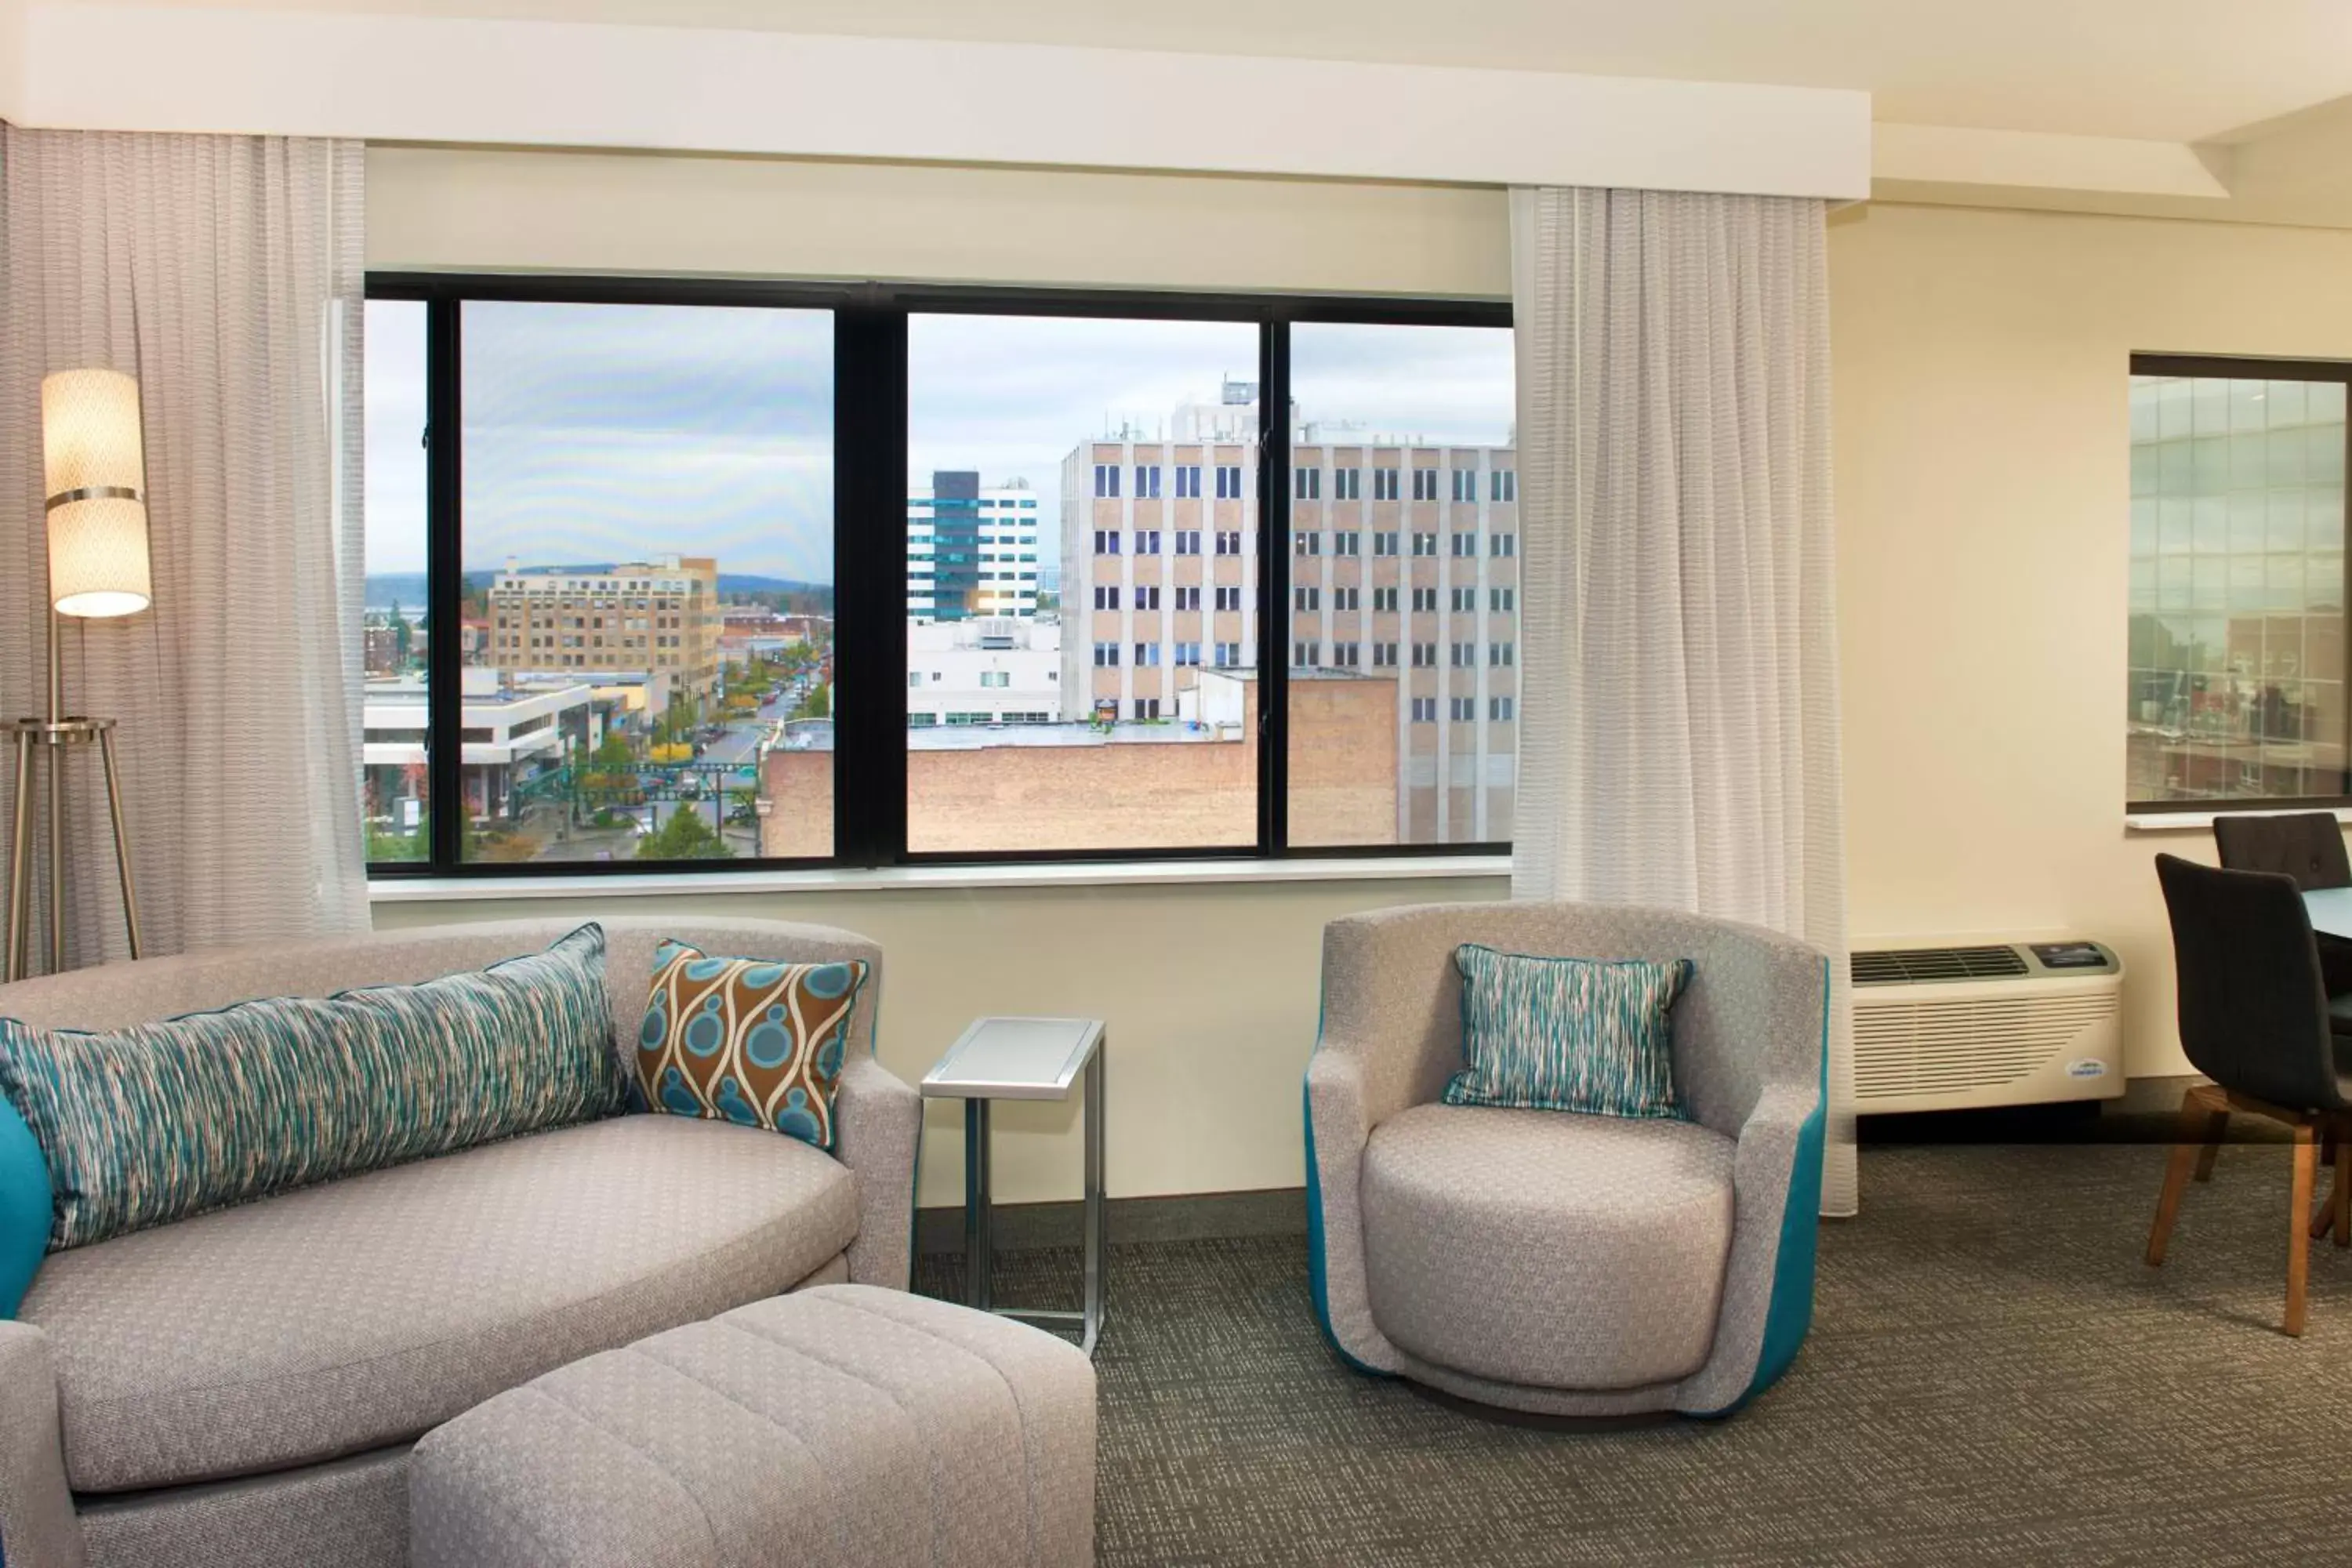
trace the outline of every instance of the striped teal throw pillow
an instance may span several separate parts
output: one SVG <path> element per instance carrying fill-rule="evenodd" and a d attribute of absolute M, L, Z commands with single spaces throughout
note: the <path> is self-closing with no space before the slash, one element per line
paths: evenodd
<path fill-rule="evenodd" d="M 54 1193 L 50 1248 L 75 1247 L 234 1203 L 521 1133 L 617 1113 L 624 1084 L 613 1047 L 601 926 L 587 924 L 541 952 L 421 984 L 352 990 L 324 999 L 273 998 L 113 1031 L 43 1030 L 0 1018 L 0 1090 L 25 1119 L 46 1157 Z"/>
<path fill-rule="evenodd" d="M 1546 1109 L 1633 1118 L 1679 1118 L 1672 1076 L 1670 1009 L 1695 973 L 1692 962 L 1606 961 L 1504 953 L 1478 944 L 1464 944 L 1454 953 L 1461 977 L 1464 1068 L 1449 1080 L 1443 1096 L 1445 1104 Z"/>

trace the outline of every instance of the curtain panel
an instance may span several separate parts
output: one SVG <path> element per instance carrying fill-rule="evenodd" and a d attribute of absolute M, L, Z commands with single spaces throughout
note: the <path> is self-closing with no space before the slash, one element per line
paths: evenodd
<path fill-rule="evenodd" d="M 0 129 L 0 707 L 10 717 L 40 713 L 45 702 L 47 615 L 39 384 L 47 373 L 94 365 L 133 374 L 141 383 L 153 595 L 151 609 L 121 619 L 62 622 L 62 670 L 70 710 L 115 719 L 145 945 L 151 954 L 364 929 L 367 913 L 361 821 L 362 156 L 358 142 Z M 126 953 L 98 759 L 75 749 L 66 780 L 68 963 L 80 966 Z M 46 951 L 44 862 L 33 901 L 37 961 Z M 12 821 L 14 778 L 0 769 L 0 833 Z"/>
<path fill-rule="evenodd" d="M 1836 673 L 1825 205 L 1819 200 L 1597 189 L 1517 189 L 1512 195 L 1522 547 L 1522 720 L 1514 840 L 1514 897 L 1662 906 L 1753 922 L 1809 941 L 1832 954 L 1829 1128 L 1822 1211 L 1853 1213 L 1856 1194 Z"/>

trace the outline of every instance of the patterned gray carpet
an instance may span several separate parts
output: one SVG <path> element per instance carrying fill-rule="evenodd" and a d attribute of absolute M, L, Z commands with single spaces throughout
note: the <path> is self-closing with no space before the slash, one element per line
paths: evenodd
<path fill-rule="evenodd" d="M 1864 1151 L 1864 1217 L 1825 1227 L 1815 1328 L 1800 1363 L 1776 1389 L 1732 1420 L 1598 1435 L 1531 1433 L 1461 1417 L 1338 1364 L 1312 1326 L 1300 1239 L 1282 1237 L 1113 1247 L 1112 1321 L 1102 1344 L 1098 1560 L 1107 1568 L 1286 1565 L 1786 1564 L 2294 1564 L 2352 1561 L 2352 1253 L 2314 1247 L 2309 1332 L 2298 1342 L 2276 1333 L 2285 1251 L 2286 1163 L 2277 1146 L 2231 1146 L 2210 1185 L 2191 1187 L 2165 1269 L 2139 1261 L 2166 1156 L 2158 1145 L 1885 1148 Z M 1076 1264 L 1071 1253 L 1010 1254 L 1000 1264 L 1000 1299 L 1040 1303 Z M 927 1259 L 926 1289 L 952 1291 L 960 1258 Z"/>

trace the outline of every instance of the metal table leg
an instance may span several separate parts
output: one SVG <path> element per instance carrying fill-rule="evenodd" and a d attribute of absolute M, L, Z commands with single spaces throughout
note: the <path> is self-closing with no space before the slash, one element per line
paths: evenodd
<path fill-rule="evenodd" d="M 992 1310 L 992 1232 L 989 1100 L 975 1098 L 965 1101 L 966 1140 L 966 1211 L 967 1304 L 980 1310 Z"/>
<path fill-rule="evenodd" d="M 1107 1204 L 1104 1164 L 1104 1050 L 1098 1047 L 1084 1073 L 1084 1205 L 1085 1211 L 1083 1352 L 1089 1356 L 1093 1354 L 1105 1321 L 1104 1267 L 1107 1235 Z"/>

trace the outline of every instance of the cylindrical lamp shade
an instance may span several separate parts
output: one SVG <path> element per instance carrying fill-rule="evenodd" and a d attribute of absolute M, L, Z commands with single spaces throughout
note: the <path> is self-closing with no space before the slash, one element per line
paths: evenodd
<path fill-rule="evenodd" d="M 58 614 L 82 617 L 119 616 L 147 608 L 152 599 L 139 390 L 135 377 L 110 370 L 89 369 L 56 373 L 44 379 L 42 394 L 50 599 Z"/>

